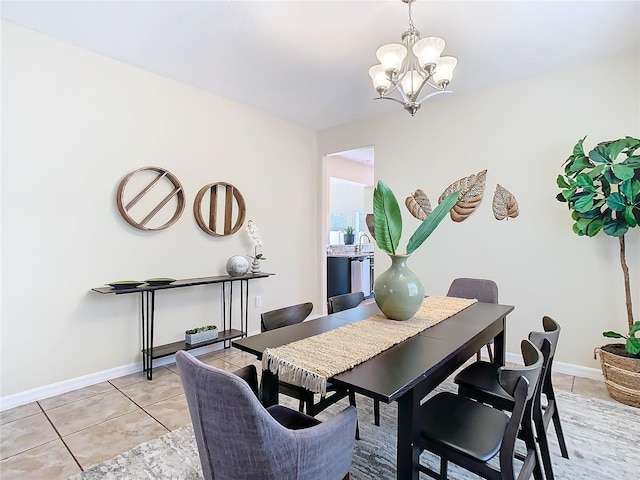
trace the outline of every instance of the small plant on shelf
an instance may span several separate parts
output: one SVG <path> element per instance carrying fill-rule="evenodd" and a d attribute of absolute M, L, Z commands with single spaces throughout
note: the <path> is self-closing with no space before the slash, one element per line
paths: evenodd
<path fill-rule="evenodd" d="M 345 226 L 344 232 L 349 235 L 353 235 L 355 232 L 354 227 L 352 226 L 347 226 L 346 228 Z"/>
<path fill-rule="evenodd" d="M 206 325 L 208 326 L 203 326 L 191 329 L 185 331 L 186 334 L 194 334 L 206 331 L 213 330 L 217 329 L 217 326 L 213 325 Z"/>
<path fill-rule="evenodd" d="M 185 343 L 190 345 L 204 342 L 212 340 L 218 338 L 218 331 L 217 326 L 213 325 L 208 325 L 190 329 L 185 331 Z"/>

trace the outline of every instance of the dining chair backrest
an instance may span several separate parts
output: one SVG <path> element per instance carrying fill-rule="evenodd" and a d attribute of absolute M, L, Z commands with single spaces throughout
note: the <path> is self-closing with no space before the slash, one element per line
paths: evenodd
<path fill-rule="evenodd" d="M 498 370 L 498 380 L 503 389 L 508 393 L 513 396 L 517 384 L 520 377 L 526 378 L 528 384 L 526 400 L 530 400 L 533 396 L 540 376 L 543 364 L 543 356 L 541 351 L 530 340 L 522 340 L 521 345 L 521 350 L 525 366 L 514 368 L 500 367 Z"/>
<path fill-rule="evenodd" d="M 284 426 L 261 404 L 249 383 L 254 383 L 256 374 L 255 365 L 250 365 L 238 371 L 241 376 L 203 363 L 184 350 L 176 353 L 176 362 L 186 397 L 200 459 L 205 480 L 224 479 L 259 478 L 263 480 L 295 479 L 300 480 L 331 480 L 342 478 L 349 470 L 353 449 L 356 420 L 356 412 L 352 407 L 339 413 L 325 423 L 315 422 L 309 427 L 297 430 Z M 290 409 L 277 405 L 278 412 Z M 292 410 L 291 415 L 302 415 Z"/>
<path fill-rule="evenodd" d="M 261 316 L 261 331 L 263 332 L 302 322 L 308 317 L 313 309 L 313 304 L 310 302 L 294 305 L 262 313 Z"/>
<path fill-rule="evenodd" d="M 448 297 L 465 298 L 471 299 L 474 298 L 480 302 L 489 303 L 498 303 L 498 286 L 494 281 L 486 279 L 468 278 L 455 278 L 451 284 L 447 294 Z"/>
<path fill-rule="evenodd" d="M 354 292 L 335 296 L 328 298 L 328 313 L 330 314 L 338 312 L 357 307 L 364 299 L 364 292 Z"/>

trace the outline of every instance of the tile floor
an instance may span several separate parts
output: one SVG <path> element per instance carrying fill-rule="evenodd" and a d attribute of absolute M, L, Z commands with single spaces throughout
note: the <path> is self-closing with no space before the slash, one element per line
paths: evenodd
<path fill-rule="evenodd" d="M 154 369 L 153 380 L 149 382 L 141 372 L 0 412 L 0 476 L 2 480 L 25 479 L 33 480 L 40 479 L 54 480 L 67 478 L 165 433 L 188 424 L 190 420 L 187 405 L 175 364 Z M 610 399 L 603 382 L 554 373 L 554 385 L 559 389 L 600 398 Z M 260 365 L 253 356 L 233 348 L 205 354 L 199 357 L 204 362 L 223 369 L 232 371 L 251 362 Z"/>

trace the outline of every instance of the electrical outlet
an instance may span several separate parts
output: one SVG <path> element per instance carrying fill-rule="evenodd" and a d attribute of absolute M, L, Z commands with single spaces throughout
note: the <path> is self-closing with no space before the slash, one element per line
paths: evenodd
<path fill-rule="evenodd" d="M 262 297 L 260 296 L 256 296 L 255 299 L 255 306 L 258 307 L 262 306 Z"/>

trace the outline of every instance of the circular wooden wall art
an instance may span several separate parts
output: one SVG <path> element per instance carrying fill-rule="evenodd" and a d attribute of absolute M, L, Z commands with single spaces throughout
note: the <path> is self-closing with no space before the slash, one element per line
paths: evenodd
<path fill-rule="evenodd" d="M 199 190 L 194 201 L 194 215 L 199 226 L 205 233 L 214 236 L 224 236 L 231 235 L 238 231 L 244 222 L 246 211 L 245 201 L 239 190 L 229 183 L 221 182 L 207 184 Z M 208 203 L 202 203 L 208 193 Z M 208 214 L 203 215 L 204 209 L 208 209 Z"/>
<path fill-rule="evenodd" d="M 121 182 L 117 191 L 117 205 L 121 215 L 130 225 L 141 230 L 154 231 L 166 229 L 177 221 L 183 213 L 185 206 L 185 195 L 181 184 L 173 174 L 164 168 L 150 166 L 141 168 L 130 173 Z M 134 194 L 127 194 L 127 186 L 129 191 L 139 192 Z M 174 207 L 172 216 L 170 206 Z"/>

